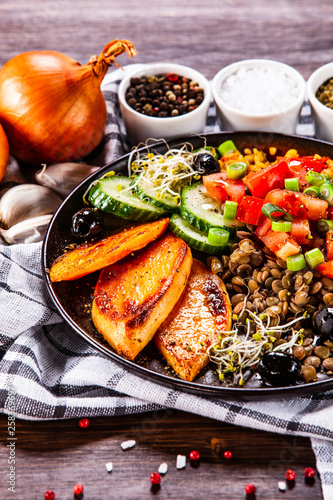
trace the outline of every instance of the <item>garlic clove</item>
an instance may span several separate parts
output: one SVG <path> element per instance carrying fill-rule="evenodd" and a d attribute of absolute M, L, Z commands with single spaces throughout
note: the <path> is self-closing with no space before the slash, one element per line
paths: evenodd
<path fill-rule="evenodd" d="M 63 197 L 65 197 L 79 184 L 87 177 L 91 174 L 97 171 L 101 167 L 98 167 L 80 163 L 59 163 L 46 166 L 44 164 L 42 169 L 37 171 L 35 175 L 35 179 L 38 184 L 51 188 L 56 192 Z"/>
<path fill-rule="evenodd" d="M 33 243 L 42 241 L 45 235 L 48 226 L 53 214 L 47 214 L 45 215 L 39 216 L 22 221 L 12 226 L 10 229 L 6 230 L 0 228 L 0 234 L 5 241 L 10 244 Z"/>
<path fill-rule="evenodd" d="M 53 191 L 46 187 L 34 184 L 22 184 L 14 187 L 5 192 L 0 201 L 0 222 L 2 227 L 8 229 L 24 220 L 53 213 L 58 208 L 62 201 L 62 199 Z"/>

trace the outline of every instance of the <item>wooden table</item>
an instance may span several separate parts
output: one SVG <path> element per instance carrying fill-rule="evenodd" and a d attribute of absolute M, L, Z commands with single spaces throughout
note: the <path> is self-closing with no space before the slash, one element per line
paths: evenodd
<path fill-rule="evenodd" d="M 157 498 L 164 499 L 245 499 L 244 486 L 251 481 L 257 485 L 257 499 L 307 499 L 318 500 L 322 498 L 319 478 L 311 485 L 305 483 L 303 473 L 304 467 L 316 465 L 309 439 L 288 437 L 241 428 L 177 411 L 161 411 L 142 415 L 92 419 L 88 429 L 79 429 L 77 421 L 37 422 L 17 421 L 17 485 L 15 495 L 7 491 L 8 453 L 6 443 L 7 416 L 0 417 L 0 433 L 2 440 L 0 451 L 0 500 L 13 498 L 34 500 L 43 499 L 45 489 L 54 489 L 57 500 L 73 499 L 73 485 L 79 482 L 85 485 L 84 499 L 95 500 L 102 498 L 137 499 Z M 210 78 L 224 65 L 246 58 L 271 58 L 292 65 L 307 78 L 319 66 L 332 60 L 332 5 L 330 0 L 278 0 L 272 3 L 265 0 L 190 0 L 166 0 L 159 2 L 128 0 L 99 0 L 94 2 L 62 0 L 2 0 L 0 7 L 0 65 L 20 52 L 35 49 L 56 49 L 83 63 L 87 62 L 92 54 L 99 53 L 107 42 L 115 38 L 132 40 L 139 53 L 134 62 L 171 61 L 192 66 Z M 176 454 L 187 454 L 194 449 L 200 450 L 202 458 L 198 469 L 187 465 L 185 470 L 176 470 Z M 170 468 L 158 489 L 151 489 L 149 476 L 165 460 Z M 287 468 L 295 470 L 297 479 L 293 488 L 284 493 L 279 492 L 277 484 L 284 476 Z M 136 448 L 123 452 L 119 445 L 127 438 L 137 439 Z M 226 460 L 222 454 L 227 448 L 233 452 L 232 460 Z M 108 475 L 104 464 L 113 461 L 114 471 Z M 127 64 L 126 56 L 121 56 L 119 63 Z"/>

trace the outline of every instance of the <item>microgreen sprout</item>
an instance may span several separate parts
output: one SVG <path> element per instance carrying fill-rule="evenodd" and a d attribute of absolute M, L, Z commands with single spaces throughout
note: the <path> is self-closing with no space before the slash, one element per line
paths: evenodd
<path fill-rule="evenodd" d="M 183 188 L 191 183 L 192 179 L 196 181 L 201 178 L 200 174 L 193 166 L 194 160 L 197 153 L 193 152 L 191 144 L 185 144 L 179 149 L 169 149 L 163 154 L 137 150 L 133 150 L 128 161 L 128 174 L 133 180 L 129 189 L 134 189 L 143 177 L 149 182 L 149 187 L 146 194 L 154 194 L 158 199 L 172 196 L 170 197 L 179 205 L 181 192 Z"/>
<path fill-rule="evenodd" d="M 268 351 L 284 351 L 292 352 L 292 347 L 302 341 L 304 329 L 296 330 L 293 327 L 297 322 L 307 317 L 306 312 L 302 317 L 298 317 L 283 325 L 270 326 L 270 316 L 264 313 L 259 315 L 245 308 L 245 311 L 251 317 L 246 319 L 245 332 L 244 327 L 241 323 L 234 323 L 234 330 L 219 332 L 219 342 L 209 347 L 208 352 L 210 358 L 217 366 L 218 375 L 220 380 L 224 380 L 226 374 L 233 374 L 233 384 L 244 385 L 244 371 L 255 367 L 264 353 Z M 285 336 L 287 333 L 291 335 L 291 339 L 274 347 L 274 344 L 278 336 Z M 255 324 L 255 332 L 251 329 L 251 324 Z"/>

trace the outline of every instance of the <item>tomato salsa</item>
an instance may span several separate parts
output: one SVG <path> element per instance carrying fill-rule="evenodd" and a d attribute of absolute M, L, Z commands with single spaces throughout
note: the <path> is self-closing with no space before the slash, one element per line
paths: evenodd
<path fill-rule="evenodd" d="M 325 277 L 333 278 L 333 161 L 327 157 L 322 157 L 317 154 L 310 156 L 299 156 L 296 150 L 289 150 L 283 157 L 276 156 L 274 162 L 268 162 L 265 153 L 254 150 L 246 149 L 243 154 L 235 148 L 222 155 L 219 161 L 220 172 L 203 176 L 203 182 L 208 195 L 222 204 L 233 202 L 237 205 L 234 221 L 255 226 L 254 234 L 268 249 L 287 262 L 288 269 L 296 271 L 295 264 L 315 268 Z M 239 162 L 246 166 L 240 175 Z M 259 156 L 261 161 L 254 161 L 255 156 Z M 237 163 L 238 169 L 232 169 Z"/>

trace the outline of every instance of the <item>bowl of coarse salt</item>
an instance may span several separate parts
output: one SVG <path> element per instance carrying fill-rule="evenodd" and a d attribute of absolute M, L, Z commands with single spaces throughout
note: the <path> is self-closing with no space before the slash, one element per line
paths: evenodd
<path fill-rule="evenodd" d="M 297 124 L 300 111 L 306 95 L 306 84 L 302 75 L 295 69 L 281 62 L 263 59 L 250 59 L 234 63 L 220 70 L 215 76 L 212 83 L 212 91 L 220 123 L 223 130 L 247 130 L 279 132 L 287 134 L 294 134 Z"/>

